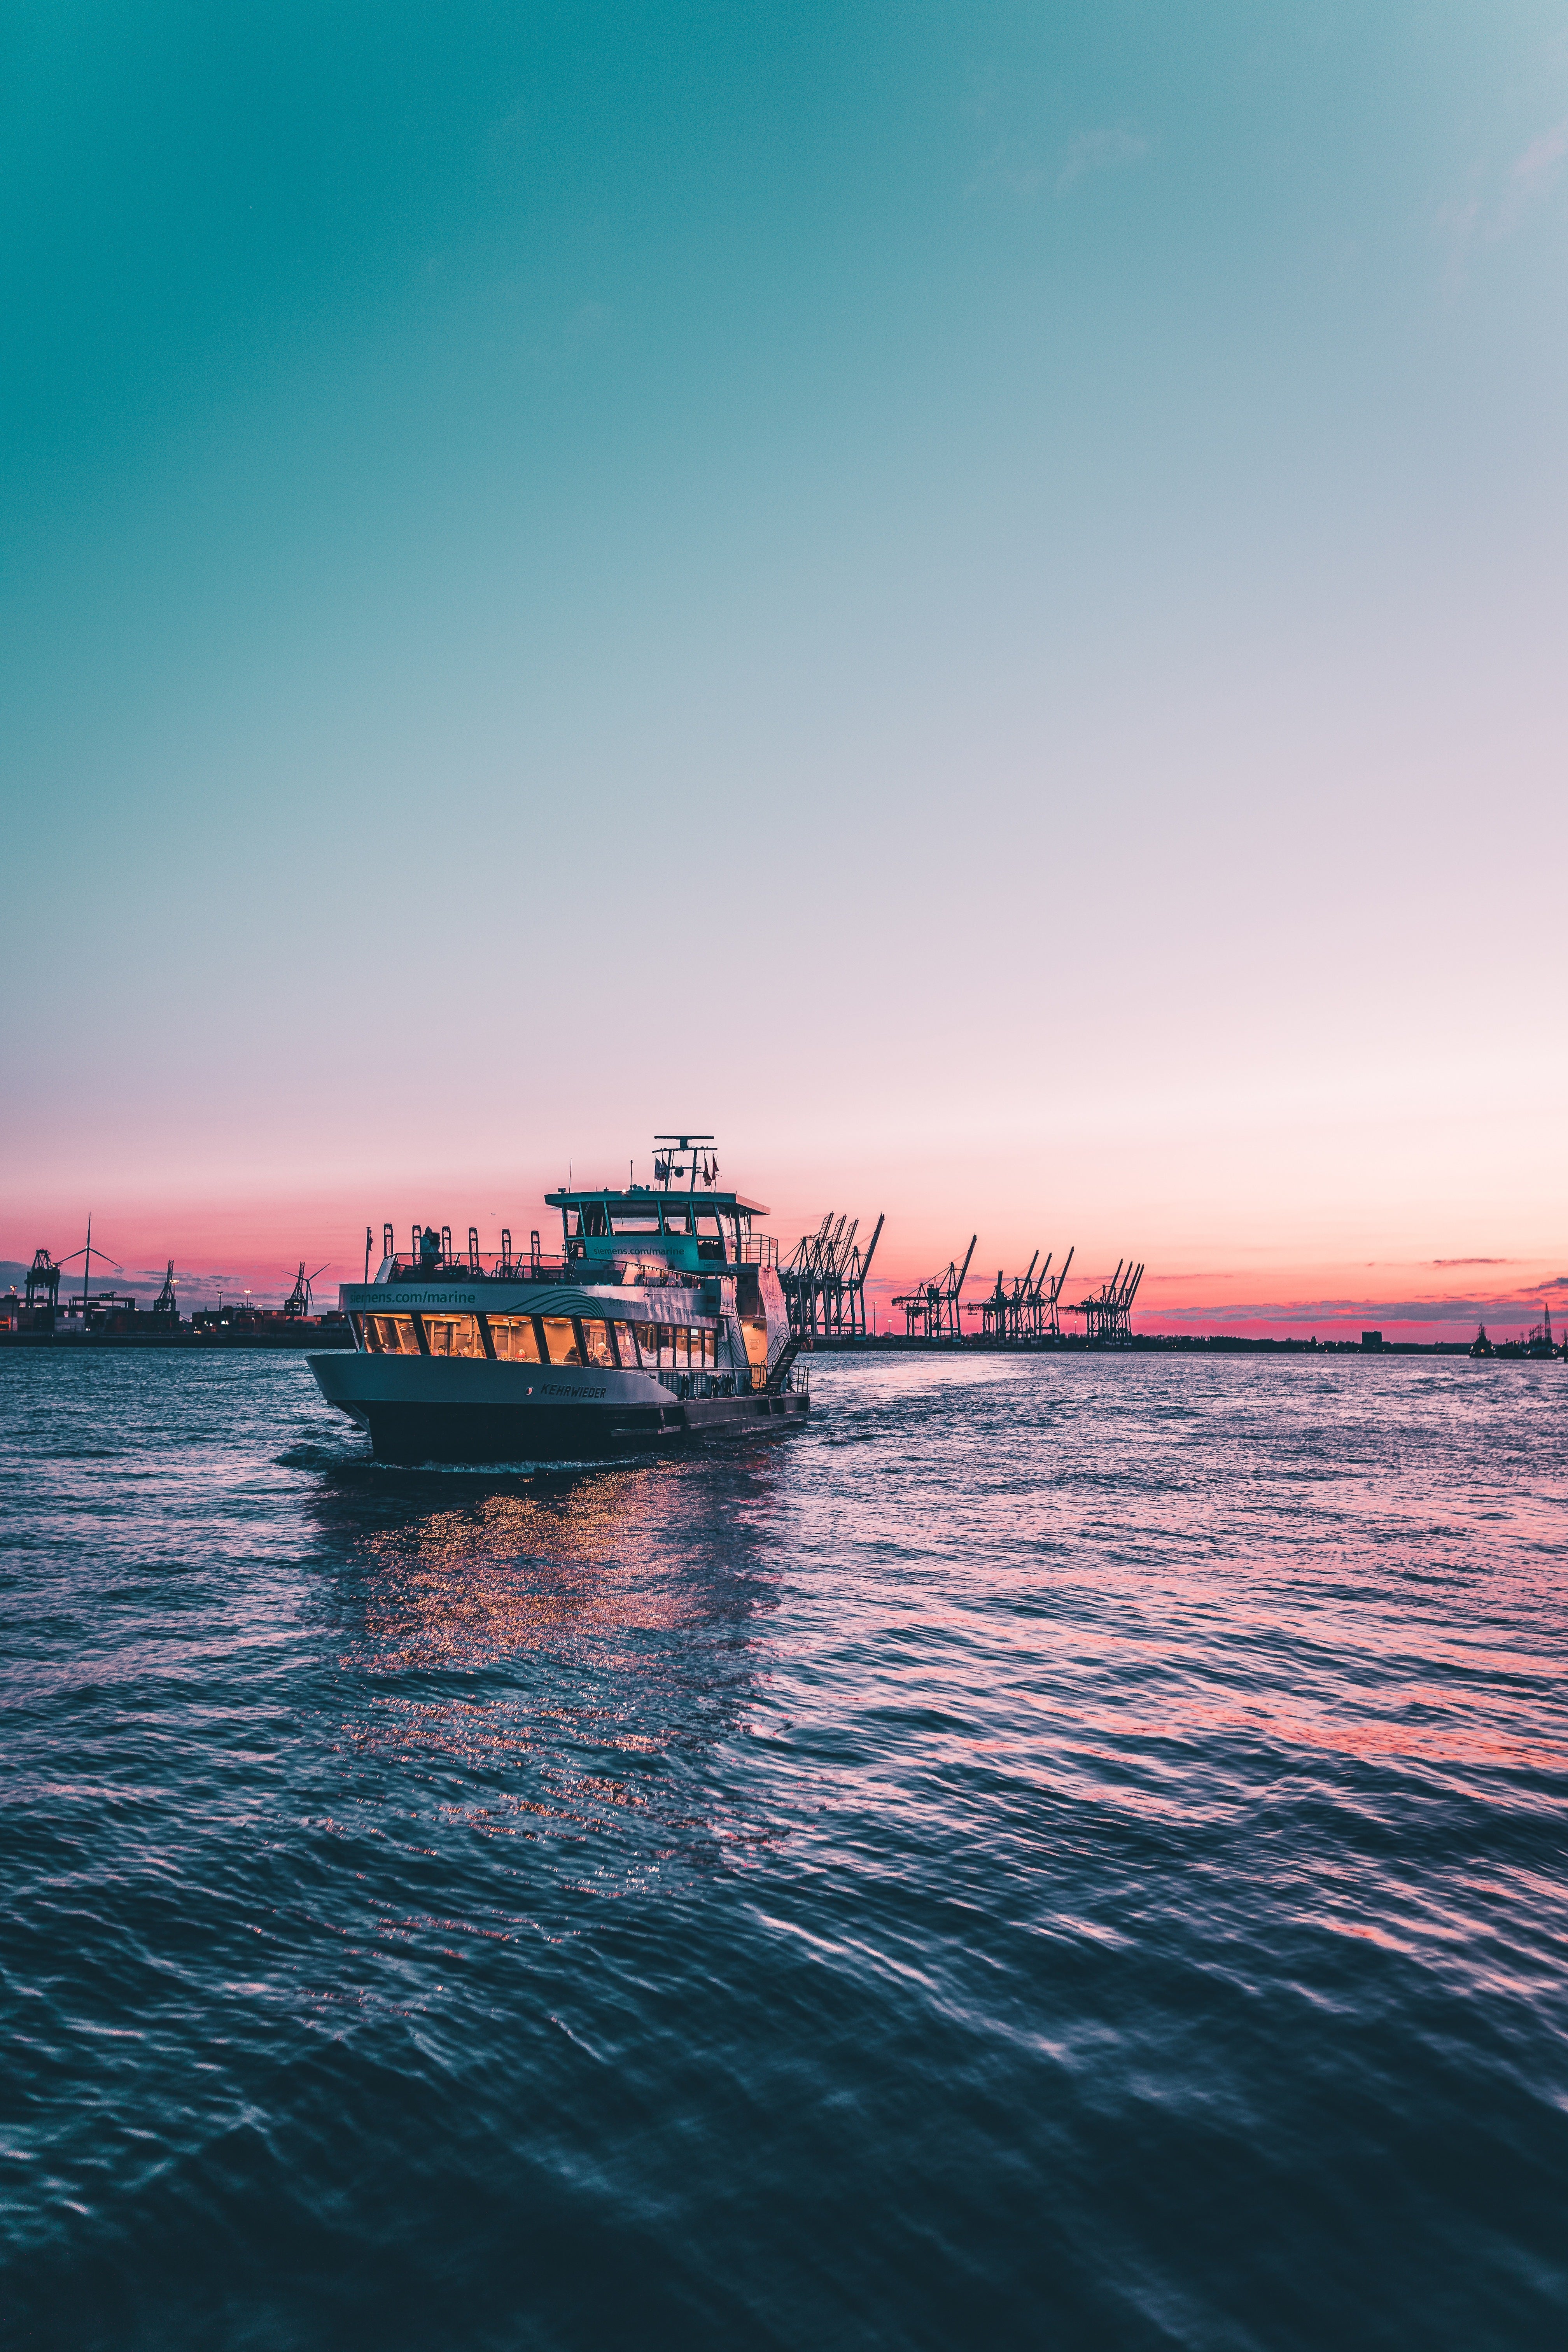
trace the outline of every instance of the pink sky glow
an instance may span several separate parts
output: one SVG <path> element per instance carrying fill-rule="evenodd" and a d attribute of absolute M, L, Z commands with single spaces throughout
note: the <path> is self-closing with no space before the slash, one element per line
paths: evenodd
<path fill-rule="evenodd" d="M 1373 1325 L 1391 1338 L 1433 1340 L 1471 1337 L 1477 1320 L 1505 1328 L 1538 1321 L 1543 1304 L 1568 1314 L 1568 1279 L 1558 1254 L 1489 1252 L 1324 1258 L 1260 1243 L 1227 1252 L 1199 1248 L 1152 1214 L 1116 1230 L 999 1204 L 986 1213 L 976 1185 L 973 1221 L 917 1197 L 898 1202 L 898 1183 L 830 1181 L 773 1187 L 733 1164 L 723 1166 L 720 1182 L 771 1202 L 766 1223 L 785 1255 L 828 1206 L 858 1218 L 862 1244 L 884 1204 L 889 1213 L 867 1297 L 881 1330 L 903 1328 L 894 1296 L 964 1254 L 972 1229 L 979 1235 L 963 1297 L 977 1308 L 1001 1267 L 1009 1284 L 1038 1247 L 1060 1265 L 1069 1244 L 1075 1251 L 1066 1297 L 1077 1300 L 1111 1276 L 1120 1256 L 1147 1261 L 1133 1322 L 1143 1331 L 1354 1338 Z M 103 1184 L 92 1203 L 94 1247 L 109 1254 L 93 1270 L 93 1287 L 153 1288 L 172 1255 L 185 1310 L 248 1290 L 262 1302 L 282 1297 L 300 1260 L 318 1277 L 318 1304 L 334 1304 L 338 1283 L 363 1278 L 367 1223 L 373 1228 L 373 1269 L 388 1220 L 403 1250 L 416 1216 L 449 1224 L 459 1249 L 474 1223 L 484 1253 L 498 1249 L 503 1225 L 521 1249 L 536 1226 L 546 1253 L 559 1246 L 560 1219 L 542 1202 L 552 1178 L 509 1181 L 495 1176 L 361 1183 L 321 1192 L 279 1187 L 256 1196 L 183 1197 L 174 1186 L 162 1205 L 142 1189 Z M 40 1199 L 6 1207 L 0 1226 L 0 1259 L 25 1265 L 40 1243 L 63 1260 L 84 1242 L 88 1204 Z M 597 1166 L 573 1170 L 577 1180 L 617 1181 Z M 68 1285 L 80 1286 L 80 1255 L 68 1265 Z"/>

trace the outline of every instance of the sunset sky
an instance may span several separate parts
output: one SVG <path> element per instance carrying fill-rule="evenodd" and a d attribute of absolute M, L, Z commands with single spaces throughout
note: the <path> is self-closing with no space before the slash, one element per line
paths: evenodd
<path fill-rule="evenodd" d="M 0 646 L 7 883 L 1 1258 L 76 1248 L 89 1212 L 120 1265 L 275 1288 L 300 1256 L 355 1277 L 367 1221 L 527 1230 L 565 1170 L 614 1179 L 661 1128 L 714 1130 L 725 1180 L 770 1202 L 785 1246 L 828 1207 L 889 1219 L 878 1267 L 891 1290 L 978 1240 L 977 1276 L 1076 1244 L 1075 1276 L 1144 1259 L 1146 1325 L 1436 1329 L 1444 1314 L 1524 1319 L 1568 1286 L 1563 972 L 1568 604 L 1568 7 L 1540 5 L 643 7 L 164 8 L 143 3 L 12 17 L 0 144 Z"/>

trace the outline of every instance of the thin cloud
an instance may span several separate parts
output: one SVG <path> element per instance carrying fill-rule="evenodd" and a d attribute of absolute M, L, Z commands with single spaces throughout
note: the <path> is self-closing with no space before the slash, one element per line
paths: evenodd
<path fill-rule="evenodd" d="M 1510 164 L 1494 196 L 1486 190 L 1487 173 L 1479 164 L 1472 168 L 1466 194 L 1437 208 L 1436 223 L 1447 244 L 1450 291 L 1462 283 L 1468 261 L 1478 247 L 1495 244 L 1517 231 L 1529 215 L 1551 196 L 1568 161 L 1568 116 L 1534 138 Z"/>
<path fill-rule="evenodd" d="M 1098 171 L 1128 167 L 1147 153 L 1150 142 L 1141 135 L 1121 128 L 1097 131 L 1079 134 L 1070 143 L 1057 175 L 1056 194 L 1064 196 L 1082 179 Z"/>
<path fill-rule="evenodd" d="M 1090 173 L 1131 166 L 1149 152 L 1150 142 L 1136 132 L 1120 128 L 1082 132 L 1073 139 L 1056 164 L 1043 162 L 1030 145 L 1011 138 L 1002 139 L 979 167 L 965 194 L 972 196 L 986 189 L 999 188 L 1020 200 L 1031 200 L 1048 185 L 1062 198 Z"/>
<path fill-rule="evenodd" d="M 1433 1267 L 1463 1267 L 1487 1265 L 1500 1265 L 1518 1263 L 1508 1258 L 1489 1257 L 1466 1257 L 1462 1258 L 1435 1259 L 1426 1263 Z"/>
<path fill-rule="evenodd" d="M 1221 1321 L 1320 1324 L 1338 1322 L 1405 1322 L 1458 1326 L 1483 1318 L 1515 1320 L 1539 1308 L 1540 1290 L 1507 1295 L 1472 1295 L 1463 1297 L 1391 1298 L 1364 1296 L 1226 1302 L 1222 1305 L 1199 1305 L 1159 1310 L 1167 1319 L 1214 1324 Z"/>
<path fill-rule="evenodd" d="M 1546 198 L 1555 185 L 1568 153 L 1568 116 L 1535 139 L 1518 157 L 1510 168 L 1498 217 L 1497 236 L 1506 235 L 1532 206 Z"/>

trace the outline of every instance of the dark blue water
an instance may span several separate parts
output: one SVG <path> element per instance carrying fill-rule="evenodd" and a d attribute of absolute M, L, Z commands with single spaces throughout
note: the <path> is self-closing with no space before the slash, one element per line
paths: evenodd
<path fill-rule="evenodd" d="M 1564 1696 L 1568 1376 L 1561 1366 L 1088 1359 L 819 1366 L 807 1432 L 658 1464 L 545 1476 L 378 1470 L 291 1357 L 101 1354 L 0 1358 L 5 1462 L 0 2148 L 5 2340 L 66 2346 L 1561 2347 L 1568 2316 L 1568 1707 Z"/>

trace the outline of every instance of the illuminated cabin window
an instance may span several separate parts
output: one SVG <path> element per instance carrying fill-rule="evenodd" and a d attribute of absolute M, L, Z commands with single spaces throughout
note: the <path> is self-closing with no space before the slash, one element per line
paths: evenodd
<path fill-rule="evenodd" d="M 634 1370 L 638 1368 L 638 1353 L 632 1327 L 626 1322 L 616 1321 L 614 1328 L 617 1349 L 622 1369 Z"/>
<path fill-rule="evenodd" d="M 573 1323 L 568 1318 L 541 1318 L 547 1346 L 550 1363 L 557 1366 L 578 1365 L 581 1360 Z"/>
<path fill-rule="evenodd" d="M 366 1346 L 369 1351 L 396 1354 L 417 1355 L 421 1352 L 412 1316 L 371 1315 L 363 1318 Z"/>
<path fill-rule="evenodd" d="M 477 1318 L 472 1313 L 439 1316 L 426 1315 L 424 1319 L 427 1348 L 432 1356 L 481 1358 L 485 1355 Z"/>
<path fill-rule="evenodd" d="M 488 1319 L 497 1360 L 515 1362 L 538 1363 L 542 1360 L 532 1318 L 524 1316 L 492 1317 Z"/>
<path fill-rule="evenodd" d="M 607 1324 L 596 1318 L 581 1318 L 580 1326 L 587 1363 L 607 1369 L 616 1369 L 616 1364 Z"/>

